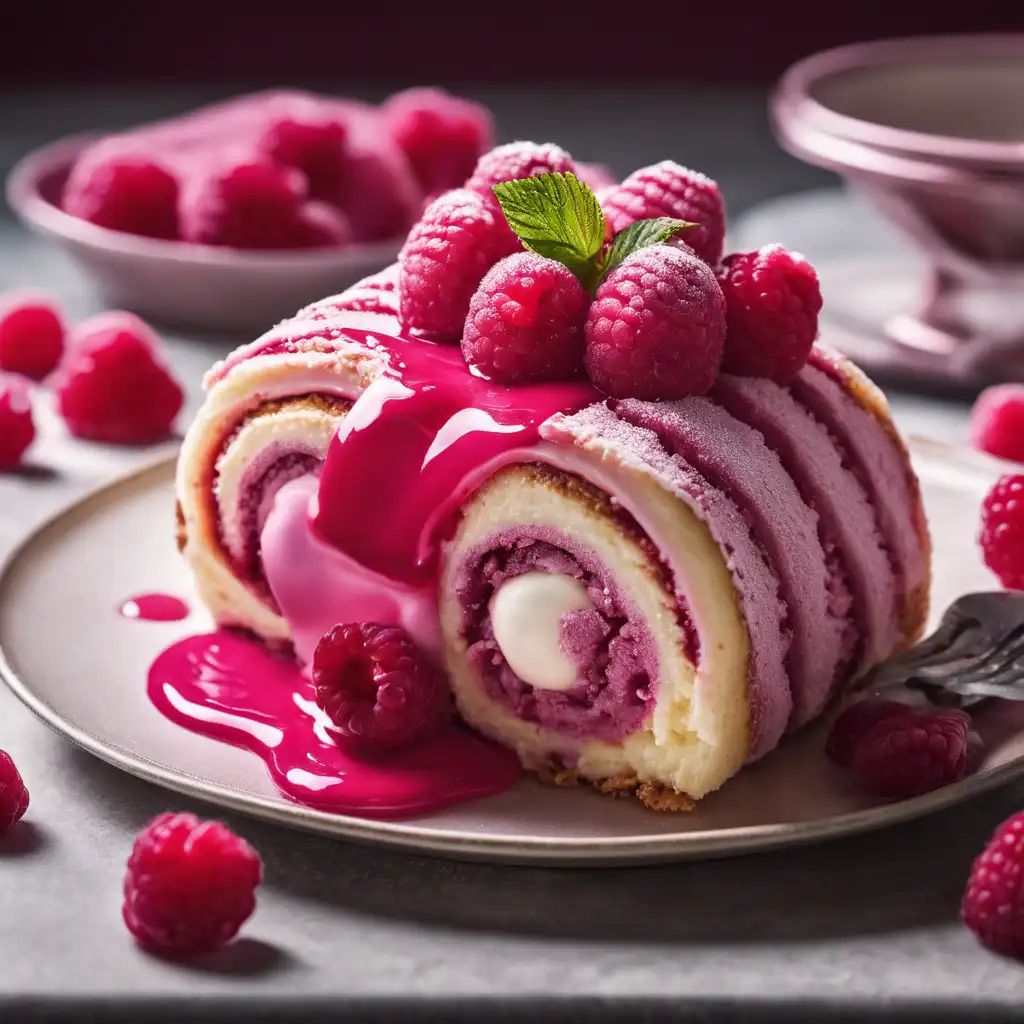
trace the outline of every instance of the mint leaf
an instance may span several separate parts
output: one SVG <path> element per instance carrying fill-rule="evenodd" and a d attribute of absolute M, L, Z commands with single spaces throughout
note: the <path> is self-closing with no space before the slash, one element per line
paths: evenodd
<path fill-rule="evenodd" d="M 604 242 L 605 225 L 603 212 L 593 192 L 572 173 L 545 173 L 538 176 L 499 183 L 493 186 L 494 193 L 511 228 L 527 248 L 545 257 L 556 260 L 571 270 L 588 290 L 593 290 L 599 273 L 598 257 Z"/>
<path fill-rule="evenodd" d="M 661 217 L 634 222 L 616 234 L 600 268 L 600 280 L 602 280 L 628 256 L 643 248 L 666 241 L 677 233 L 699 227 L 696 223 L 665 217 Z"/>

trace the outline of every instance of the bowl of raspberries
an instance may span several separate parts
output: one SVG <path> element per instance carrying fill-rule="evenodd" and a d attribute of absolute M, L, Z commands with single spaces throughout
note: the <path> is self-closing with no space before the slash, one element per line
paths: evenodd
<path fill-rule="evenodd" d="M 380 105 L 298 91 L 261 92 L 205 107 L 175 118 L 112 135 L 66 138 L 28 154 L 12 171 L 7 183 L 8 203 L 26 226 L 57 241 L 99 288 L 106 302 L 173 324 L 217 331 L 264 329 L 322 294 L 339 291 L 393 261 L 408 231 L 434 196 L 464 184 L 480 155 L 494 145 L 492 117 L 483 106 L 433 88 L 413 88 L 393 95 Z"/>

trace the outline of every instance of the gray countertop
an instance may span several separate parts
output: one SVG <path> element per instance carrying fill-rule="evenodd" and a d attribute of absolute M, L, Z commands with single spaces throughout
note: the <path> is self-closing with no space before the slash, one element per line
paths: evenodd
<path fill-rule="evenodd" d="M 1024 1007 L 1024 968 L 983 951 L 957 921 L 958 901 L 970 862 L 998 821 L 1022 805 L 1023 785 L 914 824 L 831 844 L 723 861 L 638 869 L 578 870 L 471 865 L 421 858 L 311 837 L 228 815 L 121 774 L 51 734 L 5 691 L 0 691 L 0 746 L 14 755 L 32 791 L 32 807 L 25 823 L 0 842 L 0 1019 L 96 1019 L 392 1019 L 405 1014 L 437 1019 L 950 1020 L 1019 1020 Z M 544 135 L 623 170 L 671 152 L 719 177 L 736 213 L 762 198 L 828 182 L 775 150 L 764 122 L 761 98 L 740 94 L 651 94 L 490 95 L 505 136 Z M 170 807 L 223 817 L 260 850 L 267 868 L 257 913 L 235 945 L 189 966 L 147 956 L 134 946 L 119 919 L 119 888 L 134 833 L 147 819 Z M 27 473 L 0 477 L 0 557 L 44 516 L 79 494 L 152 456 L 70 441 L 44 407 L 40 440 Z M 185 106 L 199 95 L 108 96 L 90 94 L 0 97 L 0 169 L 30 146 L 68 131 L 123 124 Z M 76 318 L 100 308 L 88 285 L 50 248 L 0 217 L 0 288 L 36 284 L 55 290 Z M 963 432 L 965 408 L 893 393 L 896 415 L 907 430 L 956 437 Z M 168 335 L 173 361 L 189 387 L 189 410 L 196 409 L 200 372 L 226 348 L 223 341 Z"/>

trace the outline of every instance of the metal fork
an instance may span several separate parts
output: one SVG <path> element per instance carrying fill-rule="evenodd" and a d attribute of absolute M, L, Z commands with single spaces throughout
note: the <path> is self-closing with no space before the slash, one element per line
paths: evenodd
<path fill-rule="evenodd" d="M 969 594 L 958 599 L 948 608 L 935 632 L 913 648 L 881 664 L 863 680 L 864 686 L 880 689 L 892 686 L 906 686 L 922 691 L 932 703 L 963 708 L 989 698 L 1024 700 L 1024 592 L 1005 591 Z"/>

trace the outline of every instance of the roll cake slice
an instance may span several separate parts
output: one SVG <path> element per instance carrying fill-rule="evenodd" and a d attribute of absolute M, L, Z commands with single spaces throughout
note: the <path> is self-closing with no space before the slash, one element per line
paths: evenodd
<path fill-rule="evenodd" d="M 832 697 L 873 665 L 917 640 L 927 615 L 930 545 L 918 484 L 882 394 L 844 358 L 819 348 L 791 385 L 722 375 L 711 394 L 672 402 L 610 401 L 581 386 L 512 404 L 466 373 L 430 404 L 430 419 L 413 424 L 420 471 L 391 485 L 376 506 L 369 482 L 354 473 L 339 484 L 340 448 L 358 443 L 382 408 L 381 381 L 410 390 L 410 357 L 454 364 L 442 348 L 405 338 L 387 302 L 368 301 L 363 313 L 326 300 L 233 354 L 208 374 L 206 402 L 186 437 L 178 469 L 179 539 L 202 598 L 220 624 L 242 627 L 308 661 L 318 636 L 353 613 L 354 591 L 404 625 L 447 672 L 459 711 L 469 726 L 516 751 L 525 768 L 555 780 L 588 782 L 607 792 L 636 792 L 649 807 L 689 807 L 820 713 Z M 367 516 L 385 532 L 401 521 L 414 565 L 401 581 L 386 578 L 369 556 L 378 548 Z M 358 508 L 361 541 L 342 550 L 328 523 Z M 434 496 L 420 520 L 401 507 L 406 483 L 410 493 Z M 476 434 L 485 439 L 472 456 L 458 454 Z M 393 453 L 380 450 L 377 480 Z"/>

